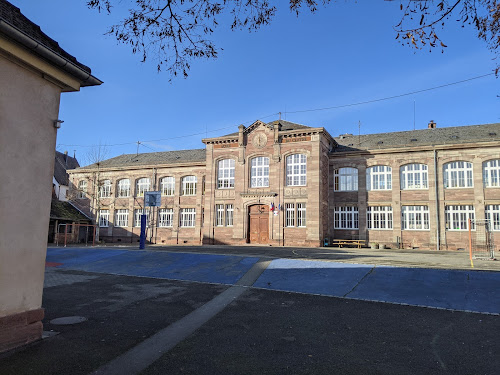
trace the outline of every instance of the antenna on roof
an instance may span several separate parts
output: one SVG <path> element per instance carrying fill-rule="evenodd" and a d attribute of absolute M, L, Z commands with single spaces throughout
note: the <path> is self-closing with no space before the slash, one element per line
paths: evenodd
<path fill-rule="evenodd" d="M 279 112 L 279 121 L 281 121 L 281 112 Z"/>
<path fill-rule="evenodd" d="M 140 141 L 137 141 L 137 151 L 136 156 L 138 156 L 139 150 Z"/>

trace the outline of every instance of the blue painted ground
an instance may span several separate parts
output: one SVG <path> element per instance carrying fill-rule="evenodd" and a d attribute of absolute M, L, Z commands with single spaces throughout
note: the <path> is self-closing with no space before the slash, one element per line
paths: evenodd
<path fill-rule="evenodd" d="M 79 248 L 48 248 L 46 262 L 62 263 L 58 268 L 77 270 L 91 272 L 173 279 L 226 284 L 234 284 L 257 262 L 258 258 L 248 257 L 185 253 L 171 253 L 142 250 L 118 250 Z"/>
<path fill-rule="evenodd" d="M 330 262 L 279 259 L 273 261 L 256 282 L 253 286 L 267 289 L 334 296 L 433 307 L 500 314 L 500 273 L 494 272 L 447 270 L 429 269 L 347 264 Z"/>

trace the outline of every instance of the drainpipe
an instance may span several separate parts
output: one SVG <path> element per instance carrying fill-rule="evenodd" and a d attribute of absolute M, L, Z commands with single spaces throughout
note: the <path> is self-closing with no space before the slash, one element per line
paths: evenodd
<path fill-rule="evenodd" d="M 440 218 L 439 213 L 440 209 L 439 198 L 438 180 L 437 159 L 437 151 L 435 148 L 433 152 L 434 160 L 434 179 L 435 183 L 436 205 L 436 231 L 437 249 L 439 252 L 440 248 Z"/>

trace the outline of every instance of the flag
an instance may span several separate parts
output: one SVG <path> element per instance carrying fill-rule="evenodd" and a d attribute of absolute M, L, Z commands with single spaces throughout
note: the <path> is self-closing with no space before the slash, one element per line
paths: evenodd
<path fill-rule="evenodd" d="M 280 203 L 278 206 L 278 210 L 281 211 L 282 207 Z"/>
<path fill-rule="evenodd" d="M 270 211 L 274 211 L 274 203 L 271 203 L 271 206 Z"/>

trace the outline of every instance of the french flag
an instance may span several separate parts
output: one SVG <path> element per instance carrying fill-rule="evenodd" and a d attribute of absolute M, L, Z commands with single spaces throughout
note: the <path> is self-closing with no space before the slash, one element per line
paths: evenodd
<path fill-rule="evenodd" d="M 270 211 L 274 211 L 274 203 L 272 203 L 271 206 Z"/>

